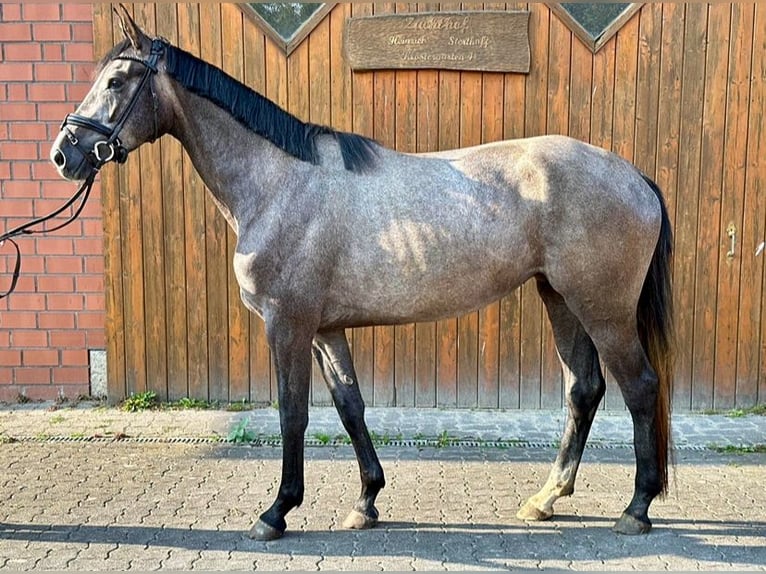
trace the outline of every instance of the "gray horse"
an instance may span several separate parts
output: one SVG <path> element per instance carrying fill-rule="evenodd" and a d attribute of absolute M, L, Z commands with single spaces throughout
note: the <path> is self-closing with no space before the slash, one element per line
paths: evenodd
<path fill-rule="evenodd" d="M 283 448 L 282 478 L 276 500 L 252 527 L 251 536 L 262 541 L 281 537 L 286 529 L 285 515 L 304 500 L 304 445 L 312 354 L 321 368 L 342 421 L 353 443 L 361 473 L 362 493 L 343 526 L 368 529 L 377 523 L 376 497 L 386 480 L 364 421 L 364 408 L 344 328 L 432 321 L 473 311 L 510 293 L 526 280 L 534 278 L 551 322 L 564 373 L 569 416 L 558 455 L 545 486 L 517 513 L 522 520 L 550 519 L 556 499 L 571 494 L 588 433 L 605 388 L 600 358 L 614 375 L 633 418 L 636 471 L 634 497 L 614 527 L 617 532 L 634 535 L 652 528 L 647 512 L 652 499 L 667 490 L 672 362 L 670 267 L 672 236 L 660 189 L 632 165 L 611 153 L 565 137 L 541 137 L 428 154 L 406 154 L 387 149 L 368 139 L 300 121 L 214 67 L 160 39 L 147 38 L 123 7 L 118 15 L 126 38 L 103 59 L 94 84 L 75 114 L 68 116 L 50 154 L 62 177 L 81 181 L 110 161 L 124 161 L 130 151 L 167 133 L 181 142 L 238 238 L 233 264 L 245 306 L 264 320 L 276 367 Z"/>

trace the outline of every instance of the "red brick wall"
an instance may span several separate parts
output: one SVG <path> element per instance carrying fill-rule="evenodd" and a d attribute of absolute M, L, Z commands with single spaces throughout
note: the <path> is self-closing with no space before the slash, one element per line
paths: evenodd
<path fill-rule="evenodd" d="M 48 160 L 50 146 L 65 115 L 73 110 L 89 88 L 94 58 L 92 44 L 92 9 L 90 4 L 25 4 L 1 3 L 0 8 L 0 229 L 7 229 L 33 217 L 44 215 L 63 203 L 76 189 L 75 185 L 60 179 Z M 98 183 L 81 217 L 69 227 L 56 233 L 18 240 L 23 254 L 22 274 L 16 293 L 0 302 L 0 401 L 15 401 L 20 394 L 33 399 L 55 399 L 61 395 L 70 398 L 89 393 L 89 350 L 104 349 L 104 308 L 102 232 L 99 188 Z M 11 247 L 0 247 L 0 291 L 6 290 L 12 265 Z"/>

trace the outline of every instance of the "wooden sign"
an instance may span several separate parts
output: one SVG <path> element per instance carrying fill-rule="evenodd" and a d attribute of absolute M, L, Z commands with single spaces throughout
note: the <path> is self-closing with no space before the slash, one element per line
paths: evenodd
<path fill-rule="evenodd" d="M 403 14 L 350 18 L 346 23 L 344 43 L 346 57 L 353 70 L 393 69 L 420 69 L 424 68 L 494 72 L 529 72 L 530 52 L 528 31 L 529 11 L 482 11 L 478 12 L 443 12 Z"/>

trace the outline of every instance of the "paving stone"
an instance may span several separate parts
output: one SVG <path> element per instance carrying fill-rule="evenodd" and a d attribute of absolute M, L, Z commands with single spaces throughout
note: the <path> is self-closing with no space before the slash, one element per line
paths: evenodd
<path fill-rule="evenodd" d="M 351 446 L 306 448 L 306 494 L 303 506 L 288 515 L 289 533 L 284 539 L 266 544 L 250 540 L 246 534 L 256 517 L 270 505 L 279 483 L 281 453 L 279 448 L 167 442 L 172 438 L 200 437 L 246 420 L 265 434 L 279 427 L 274 409 L 242 413 L 205 412 L 128 414 L 108 409 L 61 410 L 64 421 L 51 425 L 51 413 L 28 410 L 0 410 L 0 433 L 36 436 L 52 427 L 92 432 L 108 427 L 160 442 L 20 442 L 0 446 L 0 570 L 338 570 L 505 570 L 510 569 L 637 570 L 766 570 L 766 501 L 762 486 L 766 481 L 766 454 L 733 455 L 703 449 L 710 444 L 766 444 L 766 417 L 727 418 L 680 414 L 675 421 L 676 442 L 681 444 L 669 496 L 651 506 L 655 529 L 648 537 L 620 537 L 610 528 L 632 496 L 634 463 L 625 413 L 599 413 L 592 438 L 596 448 L 586 449 L 574 495 L 557 503 L 553 521 L 526 525 L 515 520 L 516 509 L 543 484 L 556 451 L 551 448 L 430 447 L 382 446 L 378 449 L 389 483 L 378 499 L 382 524 L 369 532 L 347 532 L 339 526 L 359 493 L 358 470 Z M 490 440 L 515 438 L 544 445 L 559 439 L 564 412 L 536 413 L 394 409 L 369 409 L 368 420 L 379 436 L 452 435 Z M 340 426 L 333 409 L 312 409 L 310 432 L 334 432 Z"/>

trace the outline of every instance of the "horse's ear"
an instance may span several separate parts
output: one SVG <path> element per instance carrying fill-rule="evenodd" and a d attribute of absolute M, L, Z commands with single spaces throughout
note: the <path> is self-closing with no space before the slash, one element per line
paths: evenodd
<path fill-rule="evenodd" d="M 140 52 L 142 47 L 148 38 L 135 22 L 123 4 L 119 4 L 118 7 L 114 10 L 118 17 L 120 22 L 120 26 L 125 36 L 131 43 L 134 49 Z"/>

